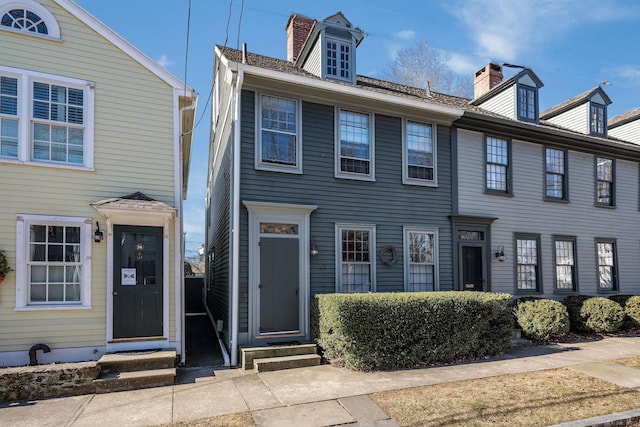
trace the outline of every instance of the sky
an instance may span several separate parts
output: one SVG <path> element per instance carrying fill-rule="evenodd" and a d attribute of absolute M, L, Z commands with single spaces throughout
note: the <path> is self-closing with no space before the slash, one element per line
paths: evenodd
<path fill-rule="evenodd" d="M 218 44 L 239 49 L 244 42 L 250 52 L 286 60 L 286 23 L 292 12 L 320 20 L 341 11 L 352 24 L 362 29 L 366 36 L 357 49 L 357 74 L 381 78 L 398 50 L 422 40 L 449 56 L 448 67 L 471 81 L 474 73 L 489 62 L 517 64 L 531 68 L 545 85 L 539 92 L 540 112 L 605 82 L 603 88 L 613 102 L 608 109 L 609 119 L 640 106 L 640 2 L 631 0 L 352 0 L 75 0 L 85 9 L 199 92 L 198 121 L 194 136 L 188 195 L 184 205 L 184 222 L 187 258 L 196 256 L 198 248 L 205 240 L 204 200 L 206 189 L 213 60 L 213 45 Z M 505 79 L 519 70 L 504 68 Z"/>

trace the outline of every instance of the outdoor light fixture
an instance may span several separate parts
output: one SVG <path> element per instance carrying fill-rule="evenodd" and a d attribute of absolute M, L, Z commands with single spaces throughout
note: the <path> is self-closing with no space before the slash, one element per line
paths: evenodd
<path fill-rule="evenodd" d="M 315 241 L 311 241 L 310 250 L 310 254 L 311 256 L 315 256 L 319 254 L 319 251 L 317 245 Z"/>
<path fill-rule="evenodd" d="M 498 246 L 495 253 L 495 257 L 497 258 L 499 262 L 504 262 L 505 259 L 504 246 Z"/>
<path fill-rule="evenodd" d="M 100 230 L 99 223 L 97 220 L 96 223 L 97 228 L 94 234 L 94 241 L 98 243 L 102 241 L 103 241 L 104 237 L 103 232 Z"/>

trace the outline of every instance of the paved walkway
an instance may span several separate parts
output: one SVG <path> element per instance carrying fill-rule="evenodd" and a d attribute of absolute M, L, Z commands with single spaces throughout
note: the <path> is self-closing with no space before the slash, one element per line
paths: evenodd
<path fill-rule="evenodd" d="M 376 392 L 502 375 L 566 367 L 627 387 L 640 390 L 640 371 L 611 362 L 616 359 L 640 355 L 640 337 L 615 337 L 592 342 L 528 347 L 511 349 L 504 355 L 477 362 L 419 369 L 369 373 L 351 371 L 326 365 L 314 367 L 256 374 L 234 370 L 217 370 L 213 377 L 211 370 L 189 369 L 181 371 L 176 385 L 143 390 L 43 400 L 0 405 L 0 425 L 5 426 L 141 426 L 192 420 L 249 410 L 258 426 L 322 426 L 346 424 L 365 426 L 394 426 L 398 425 L 366 396 Z M 572 426 L 590 425 L 583 422 L 565 424 Z M 625 415 L 640 415 L 640 410 Z"/>

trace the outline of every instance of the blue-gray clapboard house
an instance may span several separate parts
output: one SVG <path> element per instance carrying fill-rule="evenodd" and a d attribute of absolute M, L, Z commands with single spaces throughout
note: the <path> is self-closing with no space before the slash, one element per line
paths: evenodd
<path fill-rule="evenodd" d="M 206 202 L 207 250 L 206 305 L 236 365 L 238 346 L 310 340 L 309 305 L 315 293 L 462 290 L 490 291 L 561 298 L 570 293 L 599 294 L 640 293 L 640 200 L 639 196 L 640 112 L 635 111 L 607 121 L 608 96 L 600 86 L 541 113 L 539 108 L 543 83 L 531 69 L 521 68 L 505 81 L 500 65 L 489 64 L 474 74 L 474 100 L 435 93 L 425 88 L 413 88 L 356 74 L 357 47 L 365 36 L 340 13 L 319 21 L 292 14 L 287 24 L 287 61 L 218 46 L 215 50 L 212 132 Z"/>
<path fill-rule="evenodd" d="M 356 48 L 365 35 L 339 12 L 321 22 L 293 14 L 288 23 L 288 60 L 281 60 L 217 46 L 215 50 L 213 120 L 207 200 L 207 305 L 231 351 L 231 363 L 235 365 L 237 345 L 309 340 L 309 305 L 313 293 L 453 290 L 453 278 L 451 221 L 452 205 L 452 164 L 451 125 L 468 105 L 466 100 L 356 75 Z"/>

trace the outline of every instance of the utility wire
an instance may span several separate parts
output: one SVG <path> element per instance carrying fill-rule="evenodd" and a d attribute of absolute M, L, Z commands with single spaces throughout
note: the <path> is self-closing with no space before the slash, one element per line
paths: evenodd
<path fill-rule="evenodd" d="M 187 27 L 186 40 L 185 54 L 184 75 L 184 95 L 186 98 L 187 92 L 187 82 L 188 60 L 189 49 L 190 31 L 191 9 L 191 4 L 193 3 L 189 0 L 188 5 Z"/>

